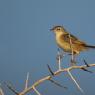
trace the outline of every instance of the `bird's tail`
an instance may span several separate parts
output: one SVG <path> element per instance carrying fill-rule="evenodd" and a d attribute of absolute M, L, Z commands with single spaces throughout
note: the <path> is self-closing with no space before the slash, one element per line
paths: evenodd
<path fill-rule="evenodd" d="M 85 45 L 85 47 L 95 49 L 95 46 L 87 45 Z"/>

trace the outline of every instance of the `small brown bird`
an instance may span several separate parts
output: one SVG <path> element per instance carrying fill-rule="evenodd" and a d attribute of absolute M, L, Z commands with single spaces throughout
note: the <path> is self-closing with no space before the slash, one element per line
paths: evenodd
<path fill-rule="evenodd" d="M 68 32 L 67 31 L 63 26 L 56 26 L 52 28 L 51 31 L 53 31 L 55 35 L 57 44 L 58 44 L 58 46 L 66 52 L 72 53 L 72 49 L 73 50 L 73 54 L 76 55 L 77 55 L 81 52 L 89 49 L 90 48 L 95 48 L 95 46 L 93 46 L 89 45 L 84 42 L 80 40 L 79 39 Z M 71 45 L 70 43 L 71 40 Z"/>
<path fill-rule="evenodd" d="M 82 41 L 78 39 L 78 38 L 71 34 L 69 34 L 63 26 L 56 26 L 51 29 L 55 34 L 56 38 L 56 41 L 59 47 L 63 49 L 63 50 L 67 52 L 71 52 L 72 51 L 71 48 L 70 44 L 70 40 L 71 38 L 73 52 L 74 54 L 78 54 L 82 51 L 84 51 L 90 48 L 95 48 L 95 46 L 93 46 L 89 45 Z M 69 35 L 70 35 L 70 36 L 69 37 Z"/>

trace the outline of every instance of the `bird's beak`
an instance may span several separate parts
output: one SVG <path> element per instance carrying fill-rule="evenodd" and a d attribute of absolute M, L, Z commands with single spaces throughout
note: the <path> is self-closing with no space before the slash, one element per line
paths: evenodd
<path fill-rule="evenodd" d="M 55 29 L 51 28 L 50 31 L 53 31 Z"/>

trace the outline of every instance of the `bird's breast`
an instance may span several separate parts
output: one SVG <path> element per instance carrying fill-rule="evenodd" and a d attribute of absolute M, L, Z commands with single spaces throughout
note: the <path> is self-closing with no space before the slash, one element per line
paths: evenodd
<path fill-rule="evenodd" d="M 63 49 L 65 50 L 63 51 L 68 51 L 69 53 L 70 49 L 70 44 L 65 41 L 64 37 L 63 37 L 56 35 L 56 41 L 59 47 Z"/>

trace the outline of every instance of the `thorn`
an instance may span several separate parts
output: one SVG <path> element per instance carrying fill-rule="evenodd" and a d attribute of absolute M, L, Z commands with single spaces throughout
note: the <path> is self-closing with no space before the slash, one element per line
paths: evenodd
<path fill-rule="evenodd" d="M 4 82 L 7 87 L 14 93 L 17 95 L 19 95 L 19 93 L 10 85 L 5 82 Z"/>
<path fill-rule="evenodd" d="M 51 82 L 58 86 L 63 88 L 68 89 L 68 88 L 63 86 L 57 82 L 51 79 L 50 80 Z"/>
<path fill-rule="evenodd" d="M 67 71 L 69 75 L 78 88 L 83 94 L 84 92 L 80 86 L 75 79 L 69 70 Z"/>
<path fill-rule="evenodd" d="M 25 82 L 25 89 L 29 88 L 28 87 L 29 77 L 29 72 L 27 72 L 27 76 Z"/>
<path fill-rule="evenodd" d="M 41 94 L 40 93 L 35 87 L 36 86 L 33 86 L 33 90 L 38 94 L 36 95 L 43 95 Z"/>
<path fill-rule="evenodd" d="M 87 67 L 90 67 L 84 58 L 83 60 L 84 62 Z"/>
<path fill-rule="evenodd" d="M 52 76 L 54 76 L 54 74 L 49 65 L 47 64 L 48 69 Z"/>
<path fill-rule="evenodd" d="M 85 68 L 80 68 L 83 70 L 90 73 L 94 73 L 92 71 L 88 70 Z"/>

